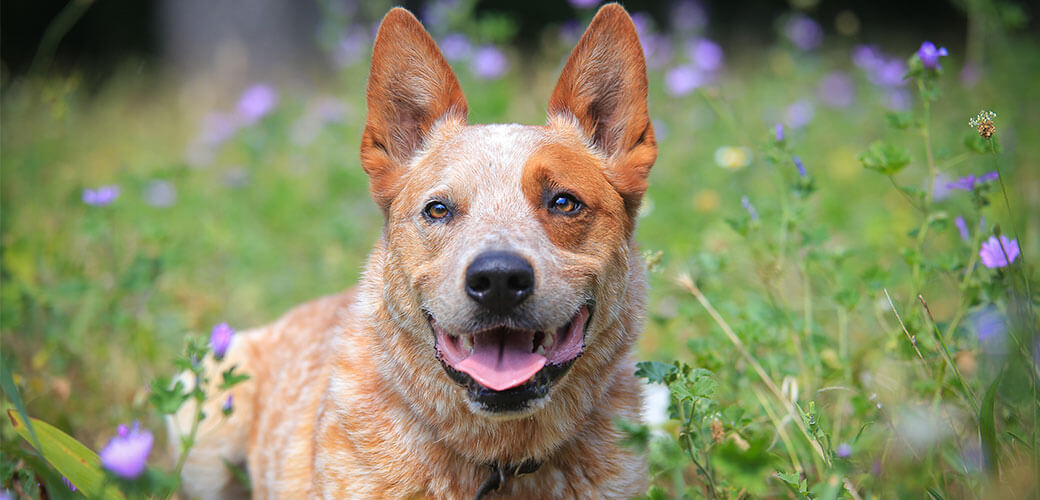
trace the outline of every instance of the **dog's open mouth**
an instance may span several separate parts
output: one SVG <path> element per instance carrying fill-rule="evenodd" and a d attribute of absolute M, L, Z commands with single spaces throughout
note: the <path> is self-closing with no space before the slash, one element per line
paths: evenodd
<path fill-rule="evenodd" d="M 429 319 L 436 338 L 437 356 L 453 379 L 469 388 L 471 398 L 494 410 L 521 409 L 524 405 L 513 404 L 544 396 L 550 385 L 558 379 L 583 352 L 585 331 L 589 316 L 589 308 L 583 305 L 568 323 L 551 332 L 498 327 L 471 334 L 451 335 L 439 327 L 434 319 Z"/>

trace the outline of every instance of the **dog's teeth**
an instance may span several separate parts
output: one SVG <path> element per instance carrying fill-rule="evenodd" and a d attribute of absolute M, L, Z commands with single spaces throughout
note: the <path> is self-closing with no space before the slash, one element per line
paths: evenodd
<path fill-rule="evenodd" d="M 474 353 L 473 352 L 472 336 L 468 335 L 461 335 L 460 338 L 461 346 L 464 351 L 470 354 Z"/>
<path fill-rule="evenodd" d="M 552 347 L 555 341 L 555 332 L 547 332 L 544 336 L 543 340 L 541 345 L 547 349 Z"/>
<path fill-rule="evenodd" d="M 544 346 L 545 345 L 540 345 L 536 348 L 535 353 L 544 356 L 546 355 L 546 350 Z"/>

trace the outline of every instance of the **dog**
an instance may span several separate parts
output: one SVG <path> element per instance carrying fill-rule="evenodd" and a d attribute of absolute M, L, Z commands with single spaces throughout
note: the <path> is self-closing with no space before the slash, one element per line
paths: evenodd
<path fill-rule="evenodd" d="M 206 403 L 196 442 L 182 471 L 185 494 L 206 500 L 247 495 L 226 464 L 244 464 L 254 498 L 419 498 L 442 499 L 629 498 L 646 492 L 649 477 L 644 453 L 622 445 L 617 420 L 640 422 L 641 388 L 633 374 L 632 349 L 642 327 L 646 292 L 645 268 L 633 239 L 637 216 L 657 147 L 648 111 L 646 66 L 636 27 L 621 5 L 602 6 L 568 59 L 549 101 L 546 125 L 467 125 L 468 105 L 456 77 L 421 22 L 406 10 L 395 7 L 382 20 L 374 45 L 367 94 L 368 114 L 360 150 L 372 197 L 384 213 L 384 228 L 355 289 L 298 306 L 273 324 L 236 335 L 225 359 L 208 365 L 213 391 L 220 372 L 233 364 L 252 378 L 233 388 L 234 413 L 221 417 L 219 400 Z M 187 403 L 170 422 L 172 444 L 190 427 L 195 407 Z"/>

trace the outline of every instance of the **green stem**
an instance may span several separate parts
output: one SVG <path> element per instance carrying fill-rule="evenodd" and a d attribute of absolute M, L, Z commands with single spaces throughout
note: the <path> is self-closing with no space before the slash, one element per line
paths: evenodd
<path fill-rule="evenodd" d="M 49 66 L 59 43 L 92 4 L 94 0 L 72 0 L 62 9 L 47 28 L 44 34 L 30 67 L 29 74 L 35 75 L 44 70 Z"/>

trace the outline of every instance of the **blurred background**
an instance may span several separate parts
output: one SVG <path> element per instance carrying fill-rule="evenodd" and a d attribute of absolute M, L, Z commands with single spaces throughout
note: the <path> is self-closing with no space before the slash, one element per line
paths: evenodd
<path fill-rule="evenodd" d="M 639 359 L 680 359 L 711 370 L 734 392 L 731 403 L 756 406 L 741 364 L 699 306 L 672 279 L 691 271 L 722 312 L 747 325 L 739 330 L 777 379 L 792 379 L 804 398 L 823 387 L 842 384 L 861 399 L 823 399 L 837 435 L 851 440 L 869 409 L 932 395 L 915 376 L 901 331 L 882 300 L 884 287 L 911 308 L 921 251 L 934 261 L 922 286 L 940 323 L 953 325 L 955 359 L 984 386 L 1005 359 L 984 344 L 986 314 L 1007 314 L 1005 303 L 985 294 L 963 302 L 957 277 L 995 226 L 1016 230 L 1024 257 L 1037 247 L 1040 203 L 1040 3 L 1008 0 L 898 1 L 636 0 L 624 2 L 639 30 L 649 67 L 651 113 L 661 147 L 636 236 L 654 268 L 647 330 L 639 345 Z M 295 303 L 352 286 L 380 229 L 381 215 L 370 199 L 358 158 L 371 41 L 391 2 L 338 0 L 4 0 L 0 5 L 0 253 L 0 347 L 32 414 L 62 428 L 96 449 L 119 423 L 138 419 L 160 428 L 147 409 L 148 383 L 156 375 L 170 374 L 186 334 L 206 335 L 220 321 L 241 329 L 273 320 Z M 593 0 L 500 2 L 469 0 L 404 1 L 422 20 L 459 76 L 471 108 L 470 122 L 540 123 L 561 65 L 601 2 Z M 954 180 L 994 169 L 967 121 L 982 109 L 994 109 L 1010 211 L 951 187 Z M 926 40 L 947 50 L 936 83 L 942 94 L 925 112 L 907 62 Z M 880 138 L 909 151 L 909 164 L 896 181 L 863 168 L 858 155 Z M 941 216 L 926 247 L 916 246 L 922 218 L 913 198 L 927 190 Z M 777 124 L 802 166 L 776 161 Z M 927 151 L 914 125 L 928 119 L 934 151 Z M 961 431 L 921 437 L 922 448 L 946 442 Z M 971 231 L 962 241 L 952 220 L 967 216 Z M 877 454 L 856 466 L 869 475 Z M 937 179 L 929 177 L 928 154 L 938 165 Z M 895 470 L 907 464 L 891 459 L 879 462 Z M 807 345 L 789 341 L 804 328 Z M 784 308 L 794 320 L 770 317 Z M 805 264 L 784 266 L 786 255 Z"/>

